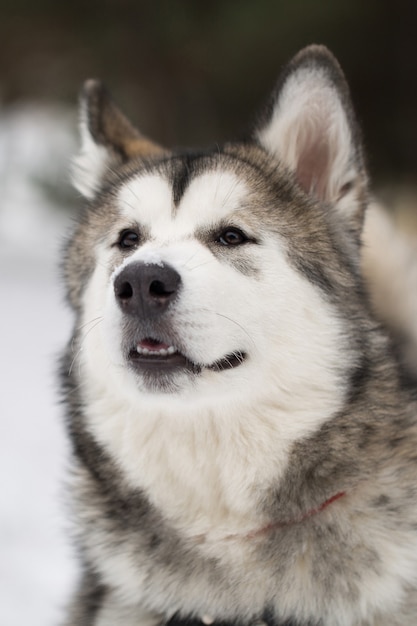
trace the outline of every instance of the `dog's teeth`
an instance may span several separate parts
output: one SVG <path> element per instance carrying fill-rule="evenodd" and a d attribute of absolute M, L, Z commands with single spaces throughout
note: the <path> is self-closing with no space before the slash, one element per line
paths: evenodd
<path fill-rule="evenodd" d="M 173 346 L 169 346 L 166 350 L 165 348 L 159 349 L 154 349 L 142 348 L 139 344 L 136 348 L 137 353 L 143 356 L 147 356 L 151 355 L 156 356 L 168 356 L 172 355 L 177 352 L 177 349 Z"/>

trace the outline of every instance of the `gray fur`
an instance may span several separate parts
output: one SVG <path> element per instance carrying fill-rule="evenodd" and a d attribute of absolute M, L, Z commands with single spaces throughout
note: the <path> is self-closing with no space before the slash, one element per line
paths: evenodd
<path fill-rule="evenodd" d="M 77 316 L 77 328 L 85 304 L 84 293 L 95 266 L 95 249 L 118 221 L 117 192 L 137 175 L 152 171 L 172 186 L 174 214 L 192 178 L 217 169 L 235 174 L 248 188 L 248 203 L 240 212 L 249 232 L 253 226 L 259 240 L 238 247 L 229 254 L 215 244 L 215 233 L 222 225 L 196 232 L 197 240 L 207 246 L 215 257 L 231 265 L 247 279 L 256 281 L 264 271 L 251 253 L 268 235 L 287 242 L 286 256 L 288 264 L 319 292 L 323 301 L 330 304 L 343 326 L 349 348 L 340 358 L 342 408 L 313 433 L 293 443 L 284 477 L 258 486 L 252 497 L 260 520 L 269 520 L 272 528 L 244 538 L 246 560 L 242 569 L 201 549 L 207 538 L 184 537 L 140 488 L 132 487 L 118 462 L 95 439 L 86 422 L 86 401 L 81 389 L 90 382 L 79 378 L 75 356 L 81 347 L 80 330 L 75 331 L 62 362 L 62 381 L 67 410 L 67 429 L 73 445 L 74 464 L 71 496 L 77 528 L 77 540 L 85 573 L 65 626 L 102 626 L 106 610 L 127 626 L 142 625 L 143 606 L 155 616 L 155 623 L 167 621 L 173 614 L 196 618 L 208 613 L 220 621 L 249 624 L 267 613 L 275 625 L 293 624 L 299 626 L 411 626 L 415 623 L 417 571 L 412 571 L 403 595 L 389 613 L 376 607 L 358 619 L 331 614 L 333 600 L 340 597 L 353 615 L 360 615 L 361 592 L 370 580 L 377 580 L 385 571 L 384 541 L 389 551 L 398 542 L 412 541 L 417 532 L 417 396 L 414 373 L 402 363 L 394 340 L 371 313 L 361 274 L 359 254 L 360 230 L 367 201 L 367 181 L 359 135 L 343 73 L 329 52 L 315 46 L 299 53 L 284 72 L 270 104 L 258 120 L 252 138 L 202 152 L 171 156 L 150 144 L 141 143 L 136 155 L 125 136 L 130 127 L 94 82 L 87 88 L 88 123 L 98 145 L 111 144 L 111 165 L 101 181 L 101 187 L 85 209 L 67 245 L 64 270 L 70 302 Z M 305 191 L 295 175 L 267 152 L 258 139 L 259 129 L 269 123 L 273 108 L 289 75 L 301 67 L 322 68 L 342 102 L 354 140 L 354 158 L 358 175 L 352 184 L 357 190 L 355 210 L 348 218 L 341 217 L 330 204 Z M 113 588 L 102 578 L 100 556 L 124 554 L 145 580 L 137 606 L 119 590 L 117 577 Z M 109 278 L 125 254 L 115 247 L 108 271 Z M 347 495 L 321 512 L 319 507 L 335 494 Z M 235 536 L 224 536 L 224 553 L 233 552 Z M 303 585 L 312 586 L 310 607 L 304 601 Z M 287 599 L 295 588 L 300 596 L 296 609 Z M 150 233 L 141 231 L 142 242 L 150 240 Z M 374 542 L 374 533 L 381 533 L 381 541 Z M 171 325 L 174 314 L 168 314 L 166 323 Z M 253 459 L 251 463 L 262 465 L 263 459 Z M 135 130 L 133 140 L 141 141 Z"/>

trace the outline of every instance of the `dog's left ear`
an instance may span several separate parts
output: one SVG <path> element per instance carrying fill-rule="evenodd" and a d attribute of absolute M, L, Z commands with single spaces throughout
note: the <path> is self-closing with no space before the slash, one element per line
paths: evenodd
<path fill-rule="evenodd" d="M 74 159 L 73 168 L 73 184 L 87 199 L 92 199 L 100 188 L 106 173 L 133 158 L 148 158 L 165 152 L 161 147 L 144 137 L 130 122 L 116 105 L 102 83 L 97 80 L 87 80 L 84 85 L 80 98 L 80 119 L 81 149 L 80 154 Z"/>
<path fill-rule="evenodd" d="M 347 84 L 339 64 L 326 47 L 313 45 L 306 48 L 296 55 L 283 72 L 268 108 L 255 129 L 255 137 L 262 146 L 295 174 L 295 178 L 304 191 L 322 201 L 334 205 L 348 221 L 349 227 L 358 234 L 362 225 L 366 197 L 367 177 L 364 165 L 360 135 L 354 114 Z"/>

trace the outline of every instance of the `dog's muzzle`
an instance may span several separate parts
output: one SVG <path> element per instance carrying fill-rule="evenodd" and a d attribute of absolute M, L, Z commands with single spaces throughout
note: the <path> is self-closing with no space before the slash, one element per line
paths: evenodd
<path fill-rule="evenodd" d="M 219 372 L 237 367 L 245 360 L 246 355 L 241 349 L 225 355 L 216 362 L 204 363 L 194 363 L 186 353 L 186 347 L 179 347 L 175 338 L 179 331 L 172 326 L 172 316 L 166 314 L 179 297 L 182 287 L 182 279 L 178 272 L 168 264 L 137 261 L 125 266 L 116 277 L 114 281 L 114 293 L 117 304 L 125 317 L 125 349 L 129 366 L 155 385 L 161 376 L 166 383 L 167 378 L 181 371 L 197 376 L 205 369 Z"/>

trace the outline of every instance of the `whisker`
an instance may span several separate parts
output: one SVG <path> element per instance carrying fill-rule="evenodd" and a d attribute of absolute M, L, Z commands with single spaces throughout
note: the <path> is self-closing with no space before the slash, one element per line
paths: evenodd
<path fill-rule="evenodd" d="M 80 354 L 83 348 L 83 344 L 90 333 L 102 322 L 103 318 L 102 316 L 89 321 L 85 326 L 89 324 L 93 324 L 89 329 L 82 337 L 81 343 L 79 348 L 75 354 L 72 360 L 68 372 L 69 377 L 73 370 L 74 365 Z"/>
<path fill-rule="evenodd" d="M 98 316 L 94 318 L 77 327 L 76 330 L 79 331 L 83 330 L 85 328 L 89 325 L 97 321 L 102 319 L 102 316 Z"/>
<path fill-rule="evenodd" d="M 188 260 L 183 263 L 183 267 L 185 267 L 187 268 L 188 263 L 192 261 L 192 260 L 196 255 L 199 251 L 200 250 L 196 250 L 189 258 Z"/>
<path fill-rule="evenodd" d="M 137 211 L 137 207 L 136 207 L 126 200 L 124 199 L 122 199 L 122 203 L 126 206 L 134 211 Z M 130 192 L 138 199 L 136 195 L 135 195 L 133 191 Z"/>
<path fill-rule="evenodd" d="M 207 260 L 198 264 L 193 267 L 187 268 L 191 271 L 193 271 L 198 268 L 203 266 L 214 262 L 214 259 L 210 259 L 208 260 Z"/>
<path fill-rule="evenodd" d="M 227 320 L 238 327 L 239 328 L 243 331 L 252 343 L 256 347 L 256 343 L 249 333 L 240 323 L 224 314 L 220 313 L 217 311 L 206 308 L 201 308 L 202 311 L 208 312 L 216 315 Z"/>

